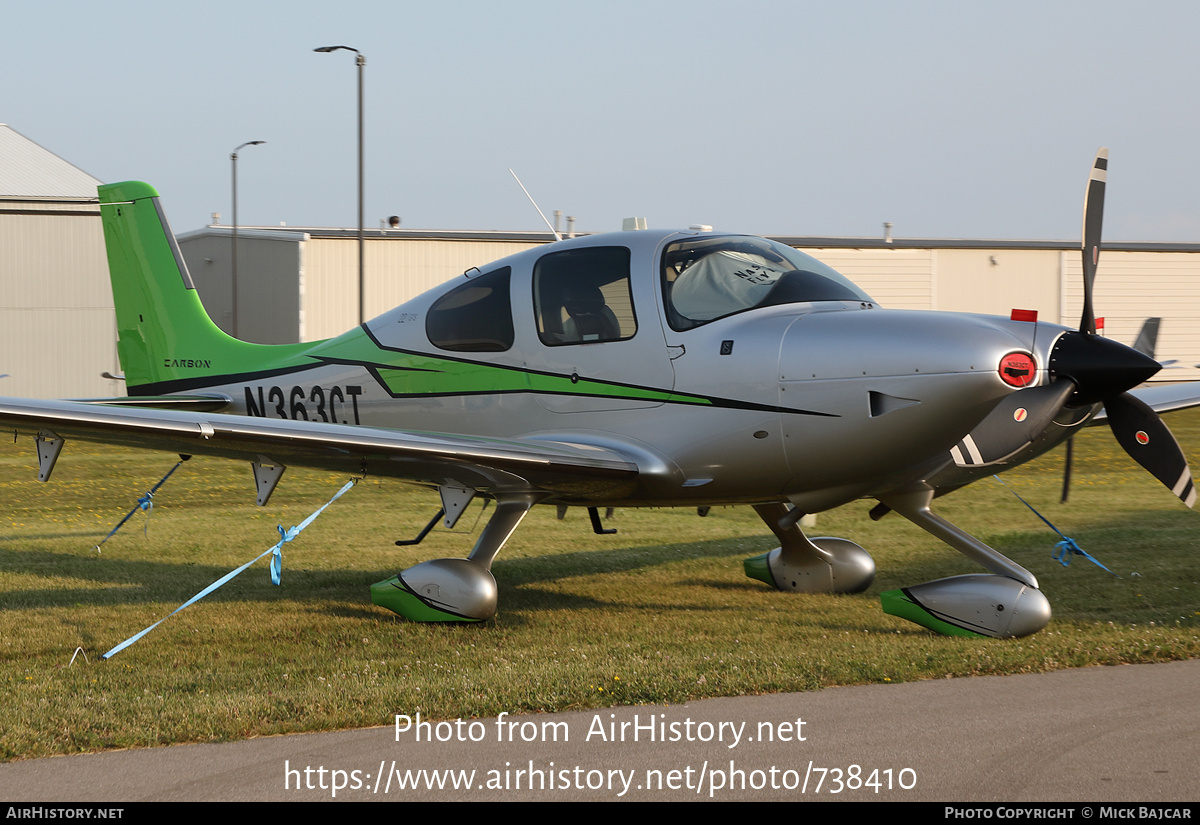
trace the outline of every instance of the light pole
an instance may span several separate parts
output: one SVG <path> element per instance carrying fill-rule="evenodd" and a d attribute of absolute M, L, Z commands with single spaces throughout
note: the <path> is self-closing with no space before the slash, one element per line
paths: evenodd
<path fill-rule="evenodd" d="M 247 146 L 264 144 L 266 141 L 256 140 L 243 143 L 236 147 L 231 154 L 232 194 L 232 222 L 233 226 L 232 237 L 231 286 L 232 291 L 231 310 L 231 335 L 237 338 L 238 307 L 237 303 L 238 287 L 238 259 L 237 242 L 238 238 L 237 185 L 237 167 L 238 151 Z"/>
<path fill-rule="evenodd" d="M 365 62 L 365 56 L 356 49 L 342 45 L 317 47 L 313 51 L 326 53 L 342 50 L 352 51 L 356 54 L 358 89 L 358 248 L 359 266 L 358 281 L 359 325 L 365 321 L 365 249 L 364 226 L 364 161 L 363 138 L 363 82 Z"/>

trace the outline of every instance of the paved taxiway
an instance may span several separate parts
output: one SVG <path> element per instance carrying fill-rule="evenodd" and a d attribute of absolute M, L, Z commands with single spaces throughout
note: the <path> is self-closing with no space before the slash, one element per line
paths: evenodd
<path fill-rule="evenodd" d="M 227 744 L 185 746 L 35 760 L 0 765 L 0 798 L 36 802 L 129 802 L 141 800 L 327 800 L 339 783 L 338 800 L 725 800 L 886 800 L 988 802 L 1194 802 L 1200 799 L 1200 660 L 1162 664 L 1087 668 L 1039 674 L 930 681 L 699 701 L 677 706 L 646 706 L 481 720 L 421 728 L 423 739 L 449 738 L 447 742 L 416 741 L 415 726 L 397 736 L 395 725 L 372 729 L 275 737 Z M 445 773 L 443 789 L 398 790 L 399 777 L 429 780 L 420 770 L 474 771 L 469 790 L 453 790 Z M 864 786 L 873 773 L 892 790 Z M 838 781 L 833 769 L 841 769 L 842 793 L 831 793 Z"/>

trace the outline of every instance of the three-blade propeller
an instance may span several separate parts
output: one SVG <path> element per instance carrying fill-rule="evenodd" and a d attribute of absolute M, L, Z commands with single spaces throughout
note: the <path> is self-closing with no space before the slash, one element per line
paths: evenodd
<path fill-rule="evenodd" d="M 1134 349 L 1096 335 L 1093 292 L 1100 250 L 1108 159 L 1108 149 L 1100 149 L 1094 161 L 1085 197 L 1082 254 L 1084 286 L 1084 302 L 1079 331 L 1062 334 L 1051 353 L 1050 368 L 1055 380 L 1068 379 L 1076 386 L 1067 402 L 1068 406 L 1081 406 L 1103 402 L 1108 422 L 1118 442 L 1132 458 L 1168 488 L 1189 507 L 1193 507 L 1196 495 L 1189 467 L 1181 448 L 1156 412 L 1127 391 L 1155 374 L 1162 367 L 1153 358 Z M 1071 464 L 1068 458 L 1063 497 L 1064 502 Z"/>

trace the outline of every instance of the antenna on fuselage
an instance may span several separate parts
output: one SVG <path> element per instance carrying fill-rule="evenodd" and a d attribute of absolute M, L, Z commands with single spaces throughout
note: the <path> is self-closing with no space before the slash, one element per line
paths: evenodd
<path fill-rule="evenodd" d="M 519 178 L 513 170 L 509 168 L 510 172 L 526 196 L 537 211 L 539 215 L 555 237 L 556 241 L 561 241 L 562 239 L 559 233 L 547 219 Z"/>

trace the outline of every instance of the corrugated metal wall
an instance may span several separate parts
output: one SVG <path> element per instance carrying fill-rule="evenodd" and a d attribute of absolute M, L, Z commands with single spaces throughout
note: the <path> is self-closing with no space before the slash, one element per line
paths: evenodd
<path fill-rule="evenodd" d="M 48 206 L 44 203 L 29 204 L 30 214 L 20 214 L 16 204 L 9 203 L 0 219 L 0 374 L 7 373 L 9 377 L 0 379 L 0 394 L 39 398 L 68 397 L 97 397 L 124 394 L 123 383 L 101 378 L 102 371 L 118 372 L 115 319 L 98 207 L 94 204 Z"/>
<path fill-rule="evenodd" d="M 936 304 L 934 271 L 935 255 L 934 250 L 920 249 L 806 249 L 802 250 L 829 265 L 853 281 L 884 308 L 935 310 Z"/>
<path fill-rule="evenodd" d="M 936 249 L 937 269 L 937 309 L 1008 316 L 1012 309 L 1036 309 L 1043 320 L 1056 321 L 1059 317 L 1060 298 L 1059 289 L 1060 267 L 1058 251 L 1004 248 L 982 249 Z"/>
<path fill-rule="evenodd" d="M 304 322 L 302 299 L 303 286 L 303 249 L 307 235 L 301 232 L 284 233 L 239 232 L 238 249 L 239 338 L 252 342 L 269 344 L 292 343 L 299 340 Z M 179 236 L 179 245 L 203 304 L 211 319 L 226 332 L 233 332 L 231 279 L 232 233 L 223 227 L 220 231 L 204 230 Z"/>
<path fill-rule="evenodd" d="M 1132 343 L 1146 317 L 1163 317 L 1155 356 L 1160 359 L 1179 359 L 1179 364 L 1157 374 L 1156 380 L 1200 380 L 1200 370 L 1195 367 L 1200 361 L 1200 254 L 1168 252 L 1131 252 L 1103 250 L 1100 257 L 1094 290 L 1095 315 L 1105 318 L 1105 335 L 1125 343 Z M 1083 295 L 1081 258 L 1079 252 L 1061 252 L 1062 286 L 1062 324 L 1074 327 L 1078 326 L 1082 310 Z"/>
<path fill-rule="evenodd" d="M 358 308 L 357 286 L 358 258 L 357 241 L 353 239 L 321 239 L 306 243 L 303 255 L 303 311 L 304 315 L 303 340 L 317 340 L 337 336 L 357 324 Z M 368 296 L 372 293 L 368 286 Z"/>
<path fill-rule="evenodd" d="M 367 236 L 365 247 L 367 281 L 366 294 L 366 316 L 370 319 L 462 273 L 473 266 L 483 266 L 495 260 L 538 245 L 534 243 L 463 240 L 457 241 L 414 239 L 401 240 L 373 238 Z M 357 239 L 351 238 L 314 238 L 306 244 L 304 256 L 304 340 L 316 340 L 341 334 L 357 323 L 358 307 L 357 289 L 358 257 Z"/>

